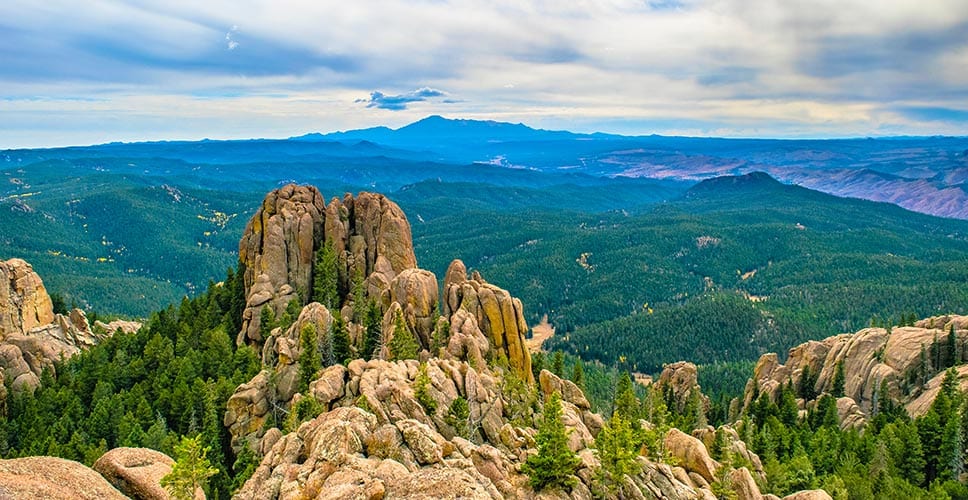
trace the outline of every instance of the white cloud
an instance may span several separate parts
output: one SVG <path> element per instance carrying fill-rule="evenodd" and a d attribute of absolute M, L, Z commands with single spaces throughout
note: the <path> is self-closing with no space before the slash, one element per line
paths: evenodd
<path fill-rule="evenodd" d="M 233 106 L 209 110 L 213 118 L 234 111 L 274 131 L 273 116 L 258 120 L 267 108 L 242 109 L 254 102 L 272 102 L 273 96 L 320 96 L 334 112 L 316 109 L 306 121 L 323 130 L 404 120 L 418 113 L 445 111 L 452 116 L 502 117 L 559 128 L 568 124 L 699 121 L 717 124 L 712 130 L 763 135 L 876 133 L 887 125 L 932 133 L 906 118 L 882 110 L 910 102 L 943 109 L 967 101 L 968 13 L 961 0 L 904 1 L 828 0 L 804 3 L 779 0 L 693 0 L 653 2 L 618 0 L 551 2 L 540 0 L 381 0 L 349 2 L 299 0 L 286 2 L 100 1 L 80 9 L 66 0 L 35 2 L 11 0 L 0 5 L 0 98 L 45 95 L 55 98 L 96 96 L 115 103 L 121 117 L 143 99 L 145 108 L 169 118 L 173 113 L 146 104 L 159 95 L 168 100 L 213 95 L 221 98 L 194 104 L 203 107 L 231 101 Z M 460 97 L 460 102 L 424 101 L 407 110 L 362 109 L 352 101 L 379 89 L 384 97 L 405 97 L 408 90 L 441 87 Z M 346 96 L 339 109 L 356 109 L 353 117 L 336 111 L 335 96 Z M 279 97 L 279 107 L 298 113 Z M 560 127 L 543 120 L 561 119 Z"/>

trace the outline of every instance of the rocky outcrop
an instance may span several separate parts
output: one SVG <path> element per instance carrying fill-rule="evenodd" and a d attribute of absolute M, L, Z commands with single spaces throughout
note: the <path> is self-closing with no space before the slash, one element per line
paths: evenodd
<path fill-rule="evenodd" d="M 34 271 L 31 265 L 22 259 L 12 259 L 5 261 L 0 261 L 0 340 L 10 333 L 18 333 L 22 334 L 34 328 L 54 323 L 54 316 L 52 302 L 41 279 Z"/>
<path fill-rule="evenodd" d="M 832 497 L 825 490 L 803 490 L 784 497 L 783 500 L 832 500 Z"/>
<path fill-rule="evenodd" d="M 77 462 L 53 457 L 28 457 L 8 460 L 0 460 L 0 499 L 60 499 L 95 500 L 124 500 L 128 498 L 116 489 L 95 471 Z"/>
<path fill-rule="evenodd" d="M 436 276 L 429 271 L 414 268 L 403 271 L 390 282 L 389 289 L 389 299 L 400 306 L 408 327 L 413 331 L 423 347 L 428 348 L 431 343 L 431 335 L 434 330 L 438 307 L 438 286 Z"/>
<path fill-rule="evenodd" d="M 870 412 L 880 392 L 885 390 L 890 398 L 904 405 L 911 404 L 911 411 L 925 411 L 934 397 L 927 394 L 932 386 L 928 383 L 923 391 L 920 383 L 921 357 L 925 356 L 929 379 L 936 376 L 938 371 L 930 369 L 933 346 L 937 341 L 942 352 L 952 326 L 955 333 L 956 356 L 960 359 L 965 355 L 963 347 L 968 341 L 968 317 L 950 315 L 929 318 L 916 322 L 914 326 L 891 328 L 867 328 L 852 334 L 842 334 L 819 341 L 810 341 L 790 349 L 786 364 L 780 364 L 776 355 L 771 353 L 762 356 L 755 367 L 753 379 L 748 383 L 743 403 L 749 405 L 755 393 L 765 393 L 772 397 L 783 384 L 791 382 L 797 387 L 806 368 L 817 377 L 813 388 L 816 393 L 832 392 L 838 365 L 842 366 L 845 375 L 844 386 L 845 399 L 837 402 L 843 426 L 858 427 Z M 810 403 L 801 401 L 801 406 Z"/>
<path fill-rule="evenodd" d="M 515 404 L 511 395 L 504 393 L 501 373 L 484 366 L 477 370 L 464 361 L 430 358 L 426 363 L 430 394 L 438 409 L 430 413 L 415 397 L 415 382 L 421 366 L 417 361 L 355 360 L 346 367 L 335 365 L 323 370 L 309 391 L 327 411 L 283 436 L 275 438 L 254 474 L 238 494 L 238 498 L 564 498 L 553 492 L 534 493 L 519 467 L 535 449 L 536 415 L 530 408 Z M 541 373 L 542 391 L 562 391 L 563 421 L 569 433 L 570 445 L 583 460 L 577 474 L 581 481 L 571 493 L 570 498 L 590 498 L 598 461 L 592 450 L 594 427 L 604 425 L 600 416 L 589 412 L 586 398 L 578 388 L 546 371 Z M 699 486 L 684 470 L 638 458 L 641 471 L 628 477 L 625 488 L 632 498 L 712 498 L 710 491 Z M 469 416 L 465 422 L 454 422 L 445 411 L 459 396 L 468 402 Z"/>
<path fill-rule="evenodd" d="M 93 469 L 102 475 L 108 482 L 125 495 L 134 500 L 168 500 L 171 496 L 160 484 L 161 479 L 171 471 L 174 460 L 165 454 L 154 450 L 142 448 L 117 448 L 109 451 L 100 457 L 93 465 Z M 196 493 L 196 498 L 205 499 L 204 495 L 200 489 Z"/>
<path fill-rule="evenodd" d="M 708 397 L 702 394 L 698 381 L 698 370 L 696 365 L 690 362 L 680 361 L 665 365 L 656 383 L 658 387 L 664 391 L 668 389 L 676 406 L 676 410 L 680 412 L 685 410 L 691 399 L 696 398 L 698 403 L 705 411 L 709 410 L 711 404 Z"/>
<path fill-rule="evenodd" d="M 97 344 L 119 328 L 125 331 L 140 329 L 140 323 L 117 321 L 92 329 L 83 311 L 74 308 L 68 315 L 54 314 L 51 300 L 41 279 L 33 270 L 29 263 L 19 259 L 0 262 L 0 372 L 3 376 L 2 380 L 9 380 L 13 391 L 32 391 L 39 386 L 42 372 L 46 369 L 54 370 L 54 364 Z M 0 392 L 0 403 L 5 399 L 6 389 Z"/>
<path fill-rule="evenodd" d="M 461 324 L 461 332 L 470 331 L 469 336 L 473 337 L 475 328 L 483 333 L 500 355 L 504 356 L 517 375 L 530 383 L 534 383 L 531 367 L 531 359 L 525 339 L 528 329 L 523 313 L 523 307 L 520 300 L 511 296 L 507 291 L 484 281 L 476 271 L 468 280 L 465 264 L 459 260 L 454 260 L 449 266 L 445 277 L 444 290 L 443 317 L 449 318 L 454 333 L 454 325 Z M 466 311 L 467 314 L 458 315 L 458 311 Z"/>
<path fill-rule="evenodd" d="M 240 267 L 244 269 L 246 306 L 238 342 L 260 345 L 264 342 L 259 332 L 260 312 L 267 304 L 279 316 L 291 300 L 298 298 L 303 305 L 309 301 L 312 288 L 314 254 L 325 244 L 331 244 L 337 257 L 338 284 L 342 306 L 347 297 L 354 276 L 364 277 L 369 297 L 382 298 L 387 294 L 392 280 L 402 271 L 416 267 L 409 223 L 399 207 L 382 195 L 363 192 L 356 197 L 347 194 L 341 199 L 335 198 L 327 205 L 318 189 L 312 186 L 287 185 L 268 194 L 259 209 L 246 226 L 239 248 Z"/>

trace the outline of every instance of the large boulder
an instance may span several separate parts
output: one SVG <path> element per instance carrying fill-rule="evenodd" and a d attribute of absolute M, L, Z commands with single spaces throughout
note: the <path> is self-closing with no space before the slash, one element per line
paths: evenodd
<path fill-rule="evenodd" d="M 8 460 L 0 460 L 0 499 L 63 499 L 92 500 L 124 500 L 128 498 L 112 486 L 108 481 L 95 471 L 77 462 L 53 457 L 28 457 Z"/>
<path fill-rule="evenodd" d="M 160 484 L 161 479 L 170 473 L 175 460 L 164 454 L 154 450 L 142 448 L 116 448 L 105 453 L 93 464 L 93 469 L 99 473 L 118 490 L 134 500 L 168 500 L 171 496 Z M 199 489 L 196 493 L 196 498 L 204 498 L 203 492 Z"/>
<path fill-rule="evenodd" d="M 423 348 L 429 348 L 433 331 L 435 327 L 435 316 L 438 309 L 438 288 L 436 276 L 429 271 L 414 268 L 403 271 L 391 281 L 389 289 L 389 300 L 400 305 L 405 319 L 410 329 L 414 331 Z"/>
<path fill-rule="evenodd" d="M 676 428 L 671 428 L 664 438 L 665 451 L 671 456 L 678 460 L 678 463 L 688 471 L 697 473 L 710 484 L 715 480 L 715 474 L 720 464 L 711 458 L 704 444 L 699 439 L 684 433 Z"/>

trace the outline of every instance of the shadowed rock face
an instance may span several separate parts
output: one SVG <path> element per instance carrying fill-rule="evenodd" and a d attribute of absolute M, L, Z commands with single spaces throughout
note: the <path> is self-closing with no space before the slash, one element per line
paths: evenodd
<path fill-rule="evenodd" d="M 319 190 L 312 186 L 287 185 L 268 194 L 259 209 L 247 225 L 240 243 L 239 254 L 245 283 L 246 307 L 238 342 L 259 345 L 264 342 L 259 333 L 259 318 L 262 308 L 268 304 L 278 316 L 292 299 L 298 298 L 303 306 L 309 302 L 312 286 L 314 253 L 327 242 L 331 242 L 337 255 L 341 304 L 346 300 L 352 278 L 357 275 L 365 277 L 369 296 L 380 298 L 401 271 L 416 267 L 409 223 L 399 207 L 382 195 L 362 192 L 357 197 L 347 194 L 341 199 L 333 198 L 327 206 Z"/>

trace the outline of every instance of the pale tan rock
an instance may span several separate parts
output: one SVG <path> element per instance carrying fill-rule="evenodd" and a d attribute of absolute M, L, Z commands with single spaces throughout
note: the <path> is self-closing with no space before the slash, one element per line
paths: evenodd
<path fill-rule="evenodd" d="M 815 390 L 831 392 L 838 365 L 842 365 L 845 373 L 844 393 L 857 404 L 860 414 L 843 403 L 842 425 L 859 426 L 870 412 L 879 391 L 886 391 L 888 396 L 901 404 L 908 405 L 915 414 L 925 411 L 934 397 L 920 391 L 902 390 L 903 380 L 919 364 L 922 348 L 929 353 L 934 341 L 945 342 L 950 326 L 955 326 L 956 342 L 960 345 L 968 341 L 968 317 L 949 315 L 919 320 L 914 327 L 894 327 L 889 331 L 882 328 L 866 328 L 852 334 L 844 334 L 802 344 L 791 349 L 786 365 L 778 365 L 775 355 L 765 354 L 757 364 L 753 378 L 747 386 L 744 402 L 748 406 L 757 385 L 760 392 L 773 396 L 780 386 L 789 380 L 798 385 L 805 366 L 818 376 Z"/>
<path fill-rule="evenodd" d="M 128 498 L 116 489 L 97 472 L 77 462 L 51 457 L 28 457 L 8 460 L 0 460 L 0 498 L 21 499 L 64 499 L 93 500 L 124 500 Z"/>
<path fill-rule="evenodd" d="M 543 393 L 548 396 L 556 392 L 561 395 L 563 400 L 571 403 L 581 410 L 587 410 L 592 407 L 581 390 L 571 381 L 559 378 L 558 376 L 548 370 L 542 370 L 539 374 L 539 385 Z"/>
<path fill-rule="evenodd" d="M 803 491 L 796 492 L 783 498 L 783 500 L 832 500 L 832 498 L 825 490 L 805 490 Z"/>
<path fill-rule="evenodd" d="M 428 271 L 414 268 L 403 270 L 390 282 L 390 300 L 399 304 L 409 327 L 415 332 L 423 348 L 429 348 L 432 334 L 434 329 L 435 314 L 438 308 L 438 288 L 436 276 Z"/>
<path fill-rule="evenodd" d="M 720 465 L 710 457 L 706 448 L 700 440 L 673 427 L 666 435 L 664 439 L 664 445 L 668 454 L 678 460 L 680 465 L 688 471 L 697 473 L 710 483 L 715 480 L 715 474 Z"/>
<path fill-rule="evenodd" d="M 41 279 L 33 269 L 31 265 L 22 259 L 11 259 L 6 261 L 0 261 L 0 340 L 10 333 L 24 333 L 34 328 L 53 323 L 54 317 L 52 302 Z"/>
<path fill-rule="evenodd" d="M 102 475 L 111 484 L 125 495 L 136 500 L 166 500 L 170 498 L 169 494 L 160 484 L 161 478 L 170 473 L 174 460 L 168 456 L 158 451 L 143 448 L 116 448 L 103 454 L 93 465 L 93 469 Z M 196 498 L 205 499 L 204 493 L 199 489 L 196 493 Z"/>
<path fill-rule="evenodd" d="M 761 500 L 763 497 L 748 468 L 743 467 L 732 471 L 729 476 L 732 483 L 733 490 L 736 492 L 737 500 Z"/>
<path fill-rule="evenodd" d="M 489 340 L 492 347 L 505 356 L 515 373 L 530 384 L 534 384 L 534 378 L 531 368 L 531 359 L 525 339 L 528 329 L 523 313 L 523 307 L 520 300 L 511 296 L 509 292 L 486 282 L 475 272 L 471 279 L 467 279 L 465 266 L 461 261 L 455 260 L 449 265 L 444 284 L 443 316 L 450 319 L 452 325 L 459 323 L 469 331 L 464 334 L 474 338 L 473 327 L 479 329 Z M 466 310 L 477 324 L 471 325 L 468 316 L 454 317 L 458 310 Z"/>

